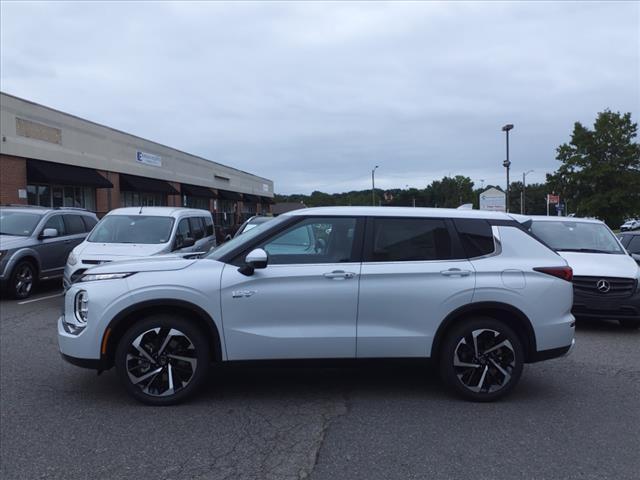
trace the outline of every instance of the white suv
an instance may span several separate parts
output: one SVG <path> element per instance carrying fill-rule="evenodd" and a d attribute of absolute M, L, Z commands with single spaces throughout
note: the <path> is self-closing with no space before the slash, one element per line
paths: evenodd
<path fill-rule="evenodd" d="M 207 252 L 216 245 L 212 214 L 206 210 L 176 207 L 127 207 L 112 210 L 94 227 L 90 235 L 69 254 L 64 272 L 63 281 L 65 290 L 88 269 L 97 265 L 109 262 L 170 253 Z"/>
<path fill-rule="evenodd" d="M 205 380 L 210 362 L 245 360 L 396 357 L 435 358 L 446 382 L 466 398 L 482 401 L 494 400 L 513 390 L 526 363 L 562 356 L 570 350 L 574 341 L 574 318 L 571 313 L 572 297 L 571 270 L 561 257 L 530 235 L 524 226 L 505 213 L 415 208 L 336 207 L 299 210 L 286 214 L 246 232 L 199 259 L 157 258 L 103 265 L 86 272 L 66 293 L 64 313 L 58 321 L 59 347 L 65 359 L 77 365 L 103 370 L 114 366 L 127 391 L 138 400 L 155 405 L 176 403 L 192 395 Z"/>

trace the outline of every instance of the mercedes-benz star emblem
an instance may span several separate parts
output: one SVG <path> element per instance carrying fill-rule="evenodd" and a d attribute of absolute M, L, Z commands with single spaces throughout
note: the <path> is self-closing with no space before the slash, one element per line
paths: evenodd
<path fill-rule="evenodd" d="M 609 292 L 611 287 L 609 282 L 606 280 L 602 279 L 597 281 L 596 286 L 597 290 L 602 293 L 607 293 Z"/>

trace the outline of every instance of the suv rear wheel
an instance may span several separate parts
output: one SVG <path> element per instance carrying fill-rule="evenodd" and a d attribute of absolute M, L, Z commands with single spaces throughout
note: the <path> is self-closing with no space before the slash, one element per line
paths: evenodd
<path fill-rule="evenodd" d="M 513 330 L 502 322 L 488 317 L 481 317 L 465 321 L 453 327 L 445 339 L 439 359 L 441 374 L 445 382 L 464 398 L 475 401 L 493 401 L 506 395 L 515 387 L 522 373 L 524 361 L 523 349 L 520 340 Z"/>
<path fill-rule="evenodd" d="M 128 393 L 141 402 L 152 405 L 169 405 L 179 403 L 194 395 L 206 379 L 210 360 L 208 340 L 198 327 L 184 317 L 166 314 L 152 316 L 134 324 L 124 335 L 119 342 L 116 350 L 115 361 L 116 370 Z"/>

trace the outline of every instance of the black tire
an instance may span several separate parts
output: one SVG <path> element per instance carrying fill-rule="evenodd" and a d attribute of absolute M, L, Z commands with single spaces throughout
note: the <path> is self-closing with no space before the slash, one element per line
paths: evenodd
<path fill-rule="evenodd" d="M 524 352 L 520 340 L 513 330 L 504 323 L 489 317 L 478 317 L 462 321 L 453 327 L 446 337 L 440 351 L 439 362 L 441 376 L 447 385 L 465 399 L 481 402 L 493 401 L 503 397 L 510 393 L 519 381 L 524 366 Z M 473 344 L 473 335 L 476 335 L 477 351 Z M 465 366 L 454 366 L 454 359 Z M 495 346 L 500 344 L 504 346 L 491 350 Z M 468 365 L 478 365 L 473 368 Z"/>
<path fill-rule="evenodd" d="M 158 314 L 146 318 L 136 323 L 126 331 L 118 343 L 115 355 L 115 365 L 117 373 L 127 392 L 135 399 L 145 404 L 157 406 L 178 404 L 193 396 L 205 382 L 208 374 L 210 361 L 210 346 L 206 336 L 199 327 L 187 318 L 178 315 L 166 314 Z M 144 353 L 133 345 L 137 339 L 139 347 L 143 349 Z M 135 378 L 143 379 L 138 383 L 134 383 Z M 174 393 L 170 393 L 172 383 Z"/>
<path fill-rule="evenodd" d="M 37 269 L 31 261 L 26 260 L 22 260 L 14 267 L 7 285 L 8 294 L 12 297 L 19 300 L 28 298 L 35 289 L 38 280 Z"/>
<path fill-rule="evenodd" d="M 632 330 L 639 329 L 640 327 L 640 319 L 620 319 L 619 322 L 622 328 Z"/>

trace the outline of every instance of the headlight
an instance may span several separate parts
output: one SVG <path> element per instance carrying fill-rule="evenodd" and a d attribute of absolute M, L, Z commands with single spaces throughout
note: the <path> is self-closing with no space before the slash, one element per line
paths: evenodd
<path fill-rule="evenodd" d="M 78 260 L 76 256 L 72 251 L 69 255 L 67 261 L 68 264 L 70 265 L 74 265 L 76 264 Z"/>
<path fill-rule="evenodd" d="M 133 274 L 135 272 L 127 272 L 125 273 L 115 273 L 93 274 L 89 273 L 82 276 L 77 282 L 86 282 L 103 280 L 120 279 L 125 278 Z"/>
<path fill-rule="evenodd" d="M 74 313 L 77 320 L 81 325 L 86 324 L 87 320 L 88 312 L 88 294 L 86 290 L 81 290 L 75 295 L 74 308 Z"/>

